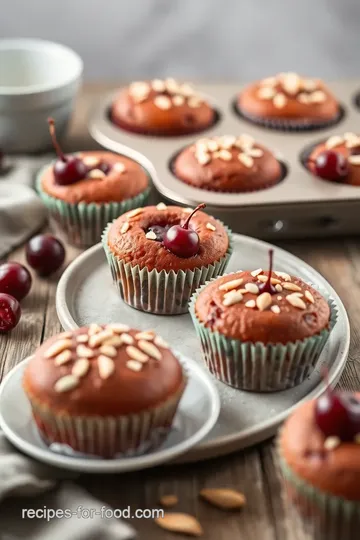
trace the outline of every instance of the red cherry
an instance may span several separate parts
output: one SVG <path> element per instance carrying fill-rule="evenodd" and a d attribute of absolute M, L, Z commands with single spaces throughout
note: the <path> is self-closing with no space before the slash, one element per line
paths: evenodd
<path fill-rule="evenodd" d="M 313 162 L 316 175 L 322 178 L 335 181 L 340 181 L 348 175 L 349 171 L 349 167 L 347 159 L 344 155 L 338 152 L 331 150 L 325 150 L 316 156 L 315 160 Z"/>
<path fill-rule="evenodd" d="M 20 301 L 29 293 L 31 287 L 32 281 L 31 275 L 27 268 L 20 264 L 15 262 L 9 262 L 0 266 L 0 293 L 6 293 L 14 297 Z"/>
<path fill-rule="evenodd" d="M 47 276 L 58 270 L 62 265 L 65 259 L 65 250 L 62 243 L 56 238 L 50 235 L 38 235 L 31 239 L 26 246 L 26 258 L 29 265 L 36 270 L 37 273 L 42 276 Z"/>
<path fill-rule="evenodd" d="M 19 303 L 17 299 L 10 295 L 5 293 L 0 293 L 0 333 L 5 333 L 11 330 L 16 327 L 20 319 L 21 315 L 21 308 Z"/>
<path fill-rule="evenodd" d="M 75 156 L 65 156 L 57 140 L 55 130 L 55 122 L 51 117 L 48 120 L 51 138 L 58 157 L 54 165 L 53 169 L 56 182 L 61 185 L 69 185 L 77 182 L 85 178 L 88 170 L 84 162 L 79 158 Z"/>
<path fill-rule="evenodd" d="M 204 203 L 197 206 L 194 210 L 188 217 L 183 225 L 174 225 L 167 230 L 164 236 L 163 243 L 166 248 L 177 256 L 183 258 L 188 258 L 198 254 L 200 243 L 199 237 L 195 230 L 189 228 L 189 222 L 192 216 L 200 209 L 206 206 Z"/>
<path fill-rule="evenodd" d="M 337 393 L 328 391 L 317 400 L 315 408 L 315 419 L 318 426 L 325 436 L 337 436 L 342 440 L 349 441 L 353 440 L 356 435 L 360 433 L 360 402 L 353 394 L 342 392 Z"/>
<path fill-rule="evenodd" d="M 269 269 L 268 278 L 266 282 L 265 283 L 261 283 L 258 288 L 261 293 L 267 292 L 271 294 L 272 295 L 277 293 L 275 292 L 277 292 L 275 288 L 271 283 L 272 272 L 273 264 L 273 249 L 269 249 Z"/>

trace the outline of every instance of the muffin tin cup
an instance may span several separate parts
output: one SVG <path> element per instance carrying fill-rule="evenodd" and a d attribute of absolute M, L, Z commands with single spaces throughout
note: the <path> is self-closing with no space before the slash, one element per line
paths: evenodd
<path fill-rule="evenodd" d="M 157 407 L 134 414 L 121 416 L 74 416 L 58 413 L 38 402 L 29 396 L 33 414 L 40 433 L 47 445 L 56 445 L 56 449 L 68 454 L 78 454 L 108 458 L 131 456 L 141 455 L 160 446 L 170 431 L 175 414 L 186 385 L 186 377 L 184 373 L 184 383 L 181 389 L 172 397 Z"/>
<path fill-rule="evenodd" d="M 360 501 L 351 501 L 320 490 L 298 477 L 290 468 L 280 450 L 278 449 L 279 460 L 283 478 L 284 487 L 293 507 L 303 522 L 308 533 L 316 540 L 324 539 L 329 540 L 351 540 L 357 536 L 360 526 Z"/>
<path fill-rule="evenodd" d="M 130 263 L 125 263 L 118 257 L 112 254 L 108 246 L 108 235 L 110 223 L 103 232 L 102 241 L 114 283 L 120 295 L 125 302 L 132 307 L 142 311 L 160 315 L 187 314 L 189 301 L 195 290 L 207 281 L 224 273 L 233 250 L 232 234 L 229 228 L 225 227 L 229 240 L 229 246 L 224 257 L 210 265 L 199 267 L 194 270 L 164 271 L 158 271 L 154 269 L 150 271 L 145 267 L 141 269 L 138 265 L 134 266 Z"/>
<path fill-rule="evenodd" d="M 299 132 L 314 131 L 329 128 L 339 123 L 344 116 L 345 112 L 343 107 L 339 106 L 339 111 L 335 118 L 325 121 L 317 121 L 319 122 L 303 120 L 287 120 L 285 121 L 279 118 L 264 118 L 255 116 L 245 112 L 240 108 L 236 102 L 234 104 L 234 111 L 239 117 L 258 126 L 267 128 L 268 129 L 276 130 L 286 132 Z"/>
<path fill-rule="evenodd" d="M 105 226 L 111 221 L 130 210 L 146 205 L 150 194 L 151 188 L 149 187 L 143 192 L 134 197 L 121 202 L 97 203 L 87 203 L 83 202 L 76 204 L 71 204 L 59 199 L 53 197 L 42 191 L 41 182 L 42 173 L 47 166 L 38 173 L 36 184 L 36 188 L 39 195 L 49 213 L 49 217 L 60 230 L 66 235 L 68 242 L 77 247 L 83 248 L 91 246 L 99 242 Z"/>
<path fill-rule="evenodd" d="M 190 302 L 190 312 L 197 333 L 200 340 L 203 357 L 210 372 L 223 383 L 241 390 L 260 392 L 270 392 L 283 390 L 294 387 L 302 383 L 313 371 L 331 331 L 337 321 L 337 311 L 333 301 L 329 299 L 330 317 L 329 329 L 324 329 L 320 334 L 284 345 L 279 343 L 271 344 L 244 342 L 238 339 L 231 339 L 217 332 L 213 332 L 198 320 L 195 311 L 195 304 L 199 294 L 206 285 L 203 285 L 193 296 Z"/>

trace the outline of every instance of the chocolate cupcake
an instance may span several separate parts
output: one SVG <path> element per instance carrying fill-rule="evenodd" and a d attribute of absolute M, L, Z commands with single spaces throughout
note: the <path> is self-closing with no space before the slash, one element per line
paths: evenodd
<path fill-rule="evenodd" d="M 150 183 L 148 175 L 142 167 L 132 159 L 109 152 L 101 151 L 84 152 L 67 155 L 63 154 L 56 140 L 53 123 L 50 124 L 55 147 L 58 154 L 58 160 L 40 170 L 37 179 L 37 191 L 48 210 L 50 216 L 61 231 L 65 233 L 69 242 L 80 247 L 90 246 L 100 241 L 102 232 L 107 223 L 127 211 L 147 201 L 150 191 Z"/>
<path fill-rule="evenodd" d="M 73 451 L 107 458 L 144 452 L 159 445 L 170 430 L 176 410 L 186 385 L 186 377 L 181 365 L 166 343 L 152 332 L 141 332 L 130 328 L 123 324 L 93 325 L 70 332 L 66 332 L 48 339 L 37 351 L 25 369 L 23 386 L 32 407 L 33 416 L 41 436 L 48 445 L 55 444 L 63 452 L 70 446 Z"/>
<path fill-rule="evenodd" d="M 322 297 L 318 291 L 298 278 L 279 271 L 272 272 L 272 261 L 269 272 L 265 272 L 261 269 L 250 271 L 242 271 L 223 276 L 200 288 L 193 297 L 190 304 L 190 311 L 201 345 L 204 358 L 209 369 L 219 380 L 238 389 L 254 391 L 275 391 L 293 387 L 301 383 L 313 370 L 336 319 L 336 313 L 333 305 Z"/>
<path fill-rule="evenodd" d="M 325 141 L 315 146 L 305 159 L 305 164 L 310 171 L 317 177 L 333 182 L 360 186 L 360 136 L 350 132 L 348 132 L 341 136 L 335 134 Z"/>
<path fill-rule="evenodd" d="M 181 151 L 175 159 L 172 166 L 173 172 L 178 179 L 197 188 L 221 192 L 231 192 L 236 193 L 254 191 L 270 187 L 278 183 L 283 178 L 283 171 L 281 165 L 271 151 L 259 144 L 250 135 L 244 134 L 237 137 L 229 135 L 225 136 L 200 139 L 190 146 Z"/>
<path fill-rule="evenodd" d="M 206 205 L 199 205 L 195 210 L 161 204 L 137 209 L 123 215 L 108 226 L 104 232 L 102 240 L 115 285 L 124 301 L 136 309 L 157 314 L 178 314 L 187 312 L 189 299 L 195 290 L 206 281 L 223 273 L 228 263 L 232 251 L 231 232 L 219 221 L 199 210 Z"/>
<path fill-rule="evenodd" d="M 302 518 L 313 538 L 323 538 L 329 540 L 349 540 L 358 538 L 360 523 L 360 394 L 342 393 L 329 390 L 317 400 L 308 401 L 298 408 L 286 422 L 279 435 L 278 445 L 281 467 L 288 497 Z"/>
<path fill-rule="evenodd" d="M 111 119 L 116 125 L 125 130 L 146 135 L 165 136 L 176 136 L 196 133 L 207 129 L 213 125 L 216 120 L 217 113 L 204 97 L 200 94 L 190 85 L 186 83 L 180 83 L 171 78 L 164 80 L 156 79 L 151 81 L 135 82 L 128 87 L 123 89 L 112 104 L 110 113 Z"/>
<path fill-rule="evenodd" d="M 315 129 L 329 126 L 337 122 L 341 114 L 341 109 L 339 103 L 322 81 L 318 79 L 302 78 L 298 74 L 290 72 L 266 78 L 249 85 L 237 97 L 237 110 L 245 117 L 254 123 L 271 128 L 285 130 L 292 130 Z"/>

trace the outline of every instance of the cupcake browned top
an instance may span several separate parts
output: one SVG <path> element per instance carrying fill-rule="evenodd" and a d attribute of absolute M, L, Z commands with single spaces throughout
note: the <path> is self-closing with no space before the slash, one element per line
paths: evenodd
<path fill-rule="evenodd" d="M 64 201 L 71 204 L 76 204 L 81 202 L 90 203 L 96 203 L 119 202 L 135 197 L 147 189 L 149 182 L 147 175 L 142 167 L 135 161 L 127 157 L 109 152 L 101 151 L 92 151 L 90 152 L 82 152 L 77 155 L 83 159 L 88 168 L 87 174 L 85 178 L 72 184 L 66 185 L 61 185 L 57 183 L 53 172 L 53 165 L 49 166 L 42 174 L 41 181 L 41 187 L 45 193 L 53 197 Z"/>
<path fill-rule="evenodd" d="M 181 135 L 199 132 L 211 126 L 215 120 L 216 115 L 215 111 L 202 95 L 197 92 L 189 83 L 180 83 L 171 78 L 164 80 L 157 79 L 150 81 L 135 82 L 120 92 L 111 107 L 111 117 L 114 123 L 125 129 L 145 134 L 164 135 Z"/>
<path fill-rule="evenodd" d="M 107 416 L 131 414 L 156 407 L 181 391 L 185 383 L 183 371 L 179 362 L 166 343 L 152 331 L 144 332 L 132 329 L 123 324 L 115 324 L 101 325 L 93 324 L 75 331 L 62 333 L 49 339 L 38 349 L 26 368 L 23 381 L 24 388 L 29 397 L 37 404 L 73 416 L 92 415 Z"/>
<path fill-rule="evenodd" d="M 260 291 L 261 287 L 267 280 L 268 273 L 260 269 L 252 271 L 242 271 L 221 277 L 211 282 L 200 292 L 195 305 L 196 318 L 207 327 L 224 335 L 229 338 L 238 339 L 244 342 L 283 343 L 294 342 L 320 333 L 323 329 L 328 328 L 330 317 L 330 309 L 327 302 L 320 293 L 297 277 L 291 276 L 283 272 L 273 271 L 271 281 L 275 288 L 276 294 Z"/>
<path fill-rule="evenodd" d="M 360 185 L 360 136 L 354 133 L 347 132 L 342 135 L 333 135 L 325 141 L 315 146 L 309 156 L 307 165 L 310 171 L 316 174 L 315 169 L 314 162 L 317 156 L 323 152 L 329 150 L 342 154 L 346 158 L 348 165 L 348 174 L 339 180 L 341 183 L 355 185 Z"/>
<path fill-rule="evenodd" d="M 243 134 L 237 137 L 230 135 L 225 136 L 199 139 L 196 143 L 184 149 L 176 158 L 173 164 L 173 170 L 175 175 L 184 182 L 198 188 L 214 191 L 227 192 L 243 192 L 252 191 L 269 187 L 277 183 L 281 178 L 281 166 L 271 151 L 256 142 L 250 135 Z"/>
<path fill-rule="evenodd" d="M 328 443 L 330 438 L 326 438 L 316 424 L 314 411 L 316 400 L 303 403 L 286 422 L 280 434 L 280 451 L 286 463 L 297 476 L 319 489 L 323 491 L 349 500 L 360 501 L 360 444 L 353 442 L 341 442 L 336 446 Z M 360 399 L 360 394 L 355 395 Z"/>
<path fill-rule="evenodd" d="M 112 254 L 119 258 L 125 263 L 129 263 L 133 266 L 137 265 L 141 268 L 146 268 L 150 271 L 154 269 L 165 272 L 184 270 L 192 270 L 215 263 L 225 256 L 229 247 L 229 238 L 226 230 L 221 222 L 201 211 L 196 212 L 191 219 L 189 227 L 197 232 L 200 242 L 198 254 L 188 258 L 181 258 L 165 248 L 162 241 L 165 232 L 172 226 L 184 223 L 194 209 L 170 206 L 160 203 L 159 205 L 135 209 L 120 216 L 110 227 L 107 240 L 108 246 Z"/>
<path fill-rule="evenodd" d="M 265 78 L 250 85 L 241 92 L 238 97 L 238 104 L 241 111 L 252 116 L 260 118 L 277 118 L 293 120 L 294 119 L 314 121 L 323 120 L 325 121 L 335 119 L 340 111 L 338 102 L 323 82 L 318 79 L 304 78 L 294 72 L 276 74 L 276 76 Z"/>

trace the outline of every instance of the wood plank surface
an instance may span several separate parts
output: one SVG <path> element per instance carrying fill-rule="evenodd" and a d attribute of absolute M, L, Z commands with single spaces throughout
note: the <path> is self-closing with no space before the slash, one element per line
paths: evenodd
<path fill-rule="evenodd" d="M 179 503 L 175 510 L 190 513 L 199 519 L 205 531 L 204 538 L 211 540 L 222 540 L 236 538 L 243 540 L 308 540 L 308 536 L 289 508 L 281 486 L 281 479 L 274 442 L 270 441 L 243 452 L 199 463 L 164 467 L 121 475 L 98 476 L 84 475 L 78 481 L 95 495 L 116 508 L 157 508 L 160 495 L 170 493 L 179 495 Z M 357 238 L 311 240 L 281 242 L 280 246 L 298 256 L 318 270 L 334 287 L 342 299 L 349 314 L 352 333 L 349 360 L 339 385 L 345 389 L 360 390 L 360 362 L 359 357 L 360 335 L 360 247 Z M 55 306 L 55 293 L 59 274 L 49 279 L 34 278 L 31 294 L 23 303 L 23 314 L 21 322 L 11 334 L 0 336 L 0 379 L 11 368 L 34 351 L 43 340 L 60 331 Z M 113 88 L 100 85 L 86 88 L 79 98 L 75 116 L 67 142 L 67 149 L 88 149 L 98 147 L 87 134 L 85 123 L 88 113 L 104 91 Z M 198 493 L 202 487 L 234 487 L 246 495 L 247 505 L 241 512 L 227 513 L 218 510 L 199 500 Z M 131 520 L 141 540 L 168 540 L 176 536 L 159 529 L 151 520 L 141 519 Z M 24 249 L 20 247 L 8 256 L 9 260 L 24 262 Z M 67 264 L 78 254 L 79 250 L 67 248 Z"/>

